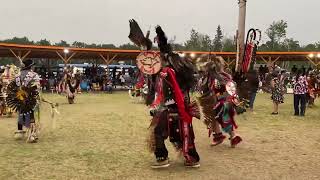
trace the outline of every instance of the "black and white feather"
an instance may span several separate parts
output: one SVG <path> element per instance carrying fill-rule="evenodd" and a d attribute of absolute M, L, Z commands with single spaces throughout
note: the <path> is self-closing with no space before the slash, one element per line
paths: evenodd
<path fill-rule="evenodd" d="M 14 110 L 20 112 L 18 113 L 25 114 L 31 112 L 36 106 L 38 102 L 39 96 L 39 92 L 37 88 L 37 86 L 24 86 L 20 87 L 15 83 L 17 82 L 13 81 L 8 85 L 7 94 L 8 92 L 7 102 L 8 106 Z"/>
<path fill-rule="evenodd" d="M 151 50 L 152 46 L 152 41 L 149 39 L 150 31 L 148 31 L 145 37 L 144 34 L 138 24 L 134 19 L 130 19 L 132 20 L 129 20 L 130 30 L 129 38 L 134 44 L 138 46 L 143 50 Z"/>

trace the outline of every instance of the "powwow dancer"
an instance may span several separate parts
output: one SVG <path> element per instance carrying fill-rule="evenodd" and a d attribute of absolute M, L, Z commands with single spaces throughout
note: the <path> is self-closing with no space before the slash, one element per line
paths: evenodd
<path fill-rule="evenodd" d="M 60 83 L 60 85 L 61 83 L 64 91 L 65 91 L 67 99 L 69 104 L 73 104 L 74 102 L 76 93 L 78 88 L 79 88 L 80 82 L 80 76 L 74 71 L 76 70 L 71 67 L 66 67 L 64 70 L 64 76 Z"/>
<path fill-rule="evenodd" d="M 46 100 L 40 96 L 40 79 L 38 74 L 32 71 L 32 67 L 34 64 L 32 60 L 27 60 L 23 62 L 24 66 L 22 68 L 21 74 L 14 79 L 8 86 L 8 96 L 7 100 L 9 106 L 18 112 L 18 119 L 17 130 L 15 133 L 15 139 L 22 139 L 27 132 L 27 143 L 34 143 L 38 141 L 38 136 L 40 128 L 40 122 L 39 105 L 40 101 L 46 102 L 51 104 L 52 108 L 55 108 L 56 105 Z M 26 127 L 27 131 L 23 131 L 23 127 Z"/>
<path fill-rule="evenodd" d="M 320 91 L 320 72 L 316 70 L 312 70 L 314 71 L 310 71 L 308 77 L 307 76 L 308 85 L 308 89 L 307 98 L 308 106 L 313 108 L 315 100 L 318 95 L 319 97 Z"/>
<path fill-rule="evenodd" d="M 9 107 L 7 105 L 7 88 L 9 84 L 16 76 L 20 74 L 20 69 L 17 67 L 13 65 L 8 65 L 3 69 L 1 71 L 0 81 L 1 85 L 0 92 L 1 92 L 0 97 L 0 105 L 1 109 L 0 111 L 0 115 L 7 115 L 12 116 L 13 112 L 13 110 Z"/>
<path fill-rule="evenodd" d="M 215 146 L 222 143 L 226 137 L 222 134 L 221 128 L 226 133 L 230 134 L 230 138 L 231 147 L 234 147 L 243 140 L 236 132 L 237 126 L 235 119 L 235 115 L 245 112 L 244 106 L 246 102 L 241 102 L 238 96 L 235 82 L 232 80 L 232 76 L 224 71 L 223 59 L 220 57 L 213 57 L 209 56 L 208 58 L 200 58 L 198 62 L 197 61 L 197 66 L 200 76 L 198 84 L 198 92 L 200 92 L 200 96 L 197 97 L 197 101 L 200 109 L 201 118 L 207 126 L 209 130 L 209 138 L 212 133 L 213 139 L 211 145 Z"/>
<path fill-rule="evenodd" d="M 198 88 L 200 95 L 197 99 L 200 109 L 201 116 L 208 127 L 209 131 L 209 137 L 213 131 L 213 140 L 211 144 L 214 146 L 222 143 L 226 137 L 223 134 L 220 128 L 221 125 L 222 130 L 230 135 L 230 143 L 233 148 L 242 141 L 242 138 L 236 134 L 235 130 L 238 126 L 235 122 L 235 115 L 240 114 L 246 111 L 248 100 L 250 96 L 254 95 L 254 88 L 250 82 L 258 75 L 253 69 L 253 64 L 255 64 L 256 53 L 259 42 L 261 39 L 261 31 L 257 29 L 250 29 L 247 34 L 247 38 L 243 61 L 240 68 L 241 68 L 240 72 L 235 73 L 233 78 L 231 74 L 227 73 L 224 69 L 224 61 L 221 57 L 211 56 L 210 55 L 206 58 L 200 58 L 198 62 L 198 71 L 200 72 L 200 76 Z"/>
<path fill-rule="evenodd" d="M 140 62 L 142 62 L 139 68 L 142 72 L 146 72 L 151 75 L 148 82 L 149 93 L 148 91 L 147 105 L 151 100 L 150 109 L 150 113 L 153 118 L 150 127 L 150 136 L 148 141 L 150 149 L 154 154 L 156 158 L 156 162 L 150 167 L 155 168 L 162 168 L 170 166 L 168 155 L 168 151 L 164 141 L 169 137 L 170 141 L 178 151 L 182 152 L 185 158 L 185 167 L 200 167 L 200 158 L 196 150 L 194 142 L 194 135 L 192 127 L 192 118 L 189 112 L 189 103 L 190 105 L 189 91 L 194 84 L 193 76 L 194 72 L 194 67 L 190 60 L 184 59 L 182 60 L 179 55 L 173 52 L 170 45 L 167 43 L 167 39 L 160 26 L 156 26 L 156 31 L 157 35 L 156 39 L 161 53 L 147 51 L 143 52 L 145 58 Z M 129 35 L 140 38 L 135 38 L 137 46 L 139 42 L 150 42 L 143 39 L 145 38 L 138 25 L 133 19 L 130 23 L 131 30 Z"/>
<path fill-rule="evenodd" d="M 7 106 L 6 97 L 7 97 L 5 84 L 2 80 L 2 77 L 0 80 L 0 115 L 6 115 L 7 113 Z M 4 69 L 0 69 L 0 70 L 1 78 L 3 73 L 4 73 Z"/>

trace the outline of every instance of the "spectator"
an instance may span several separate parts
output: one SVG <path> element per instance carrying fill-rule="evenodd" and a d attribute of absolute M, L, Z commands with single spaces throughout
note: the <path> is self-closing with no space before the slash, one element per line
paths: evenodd
<path fill-rule="evenodd" d="M 260 64 L 259 70 L 259 74 L 262 74 L 264 69 L 262 64 L 261 66 Z"/>
<path fill-rule="evenodd" d="M 306 74 L 306 69 L 303 65 L 301 69 L 303 74 Z"/>
<path fill-rule="evenodd" d="M 311 72 L 313 70 L 311 66 L 311 64 L 308 69 L 306 74 L 310 74 L 308 73 Z"/>
<path fill-rule="evenodd" d="M 294 115 L 297 116 L 303 116 L 305 115 L 306 103 L 306 96 L 308 84 L 306 78 L 306 77 L 302 70 L 300 71 L 298 71 L 296 76 L 294 77 L 293 81 L 294 89 L 293 87 L 294 99 L 294 111 L 295 111 Z M 300 112 L 299 109 L 299 104 L 300 106 Z"/>
<path fill-rule="evenodd" d="M 120 80 L 120 85 L 123 86 L 125 85 L 125 79 L 123 74 L 121 74 L 119 78 Z"/>
<path fill-rule="evenodd" d="M 134 70 L 131 66 L 128 71 L 129 72 L 129 76 L 132 78 L 134 78 Z"/>
<path fill-rule="evenodd" d="M 293 65 L 292 69 L 291 70 L 292 73 L 295 74 L 296 74 L 297 70 L 298 70 L 296 66 L 297 65 Z"/>
<path fill-rule="evenodd" d="M 55 78 L 54 80 L 53 76 L 51 76 L 48 81 L 49 87 L 49 88 L 52 92 L 52 94 L 55 88 Z"/>
<path fill-rule="evenodd" d="M 116 75 L 117 67 L 115 66 L 112 70 L 112 76 L 115 80 L 116 79 Z"/>
<path fill-rule="evenodd" d="M 105 85 L 105 89 L 103 89 L 109 93 L 112 93 L 113 89 L 113 85 L 111 80 L 109 79 Z"/>
<path fill-rule="evenodd" d="M 263 73 L 264 77 L 269 71 L 268 67 L 267 66 L 266 64 L 264 67 Z"/>
<path fill-rule="evenodd" d="M 259 88 L 259 76 L 257 72 L 258 71 L 253 70 L 248 73 L 248 78 L 250 85 L 251 89 L 252 89 L 250 93 L 250 102 L 249 107 L 251 111 L 253 111 L 253 107 L 257 92 Z"/>
<path fill-rule="evenodd" d="M 274 71 L 272 74 L 273 78 L 271 82 L 272 91 L 272 95 L 271 98 L 273 101 L 274 108 L 272 114 L 273 115 L 278 115 L 278 110 L 279 104 L 284 103 L 284 98 L 282 88 L 280 81 L 281 80 L 277 77 L 279 76 L 279 72 L 278 71 Z"/>

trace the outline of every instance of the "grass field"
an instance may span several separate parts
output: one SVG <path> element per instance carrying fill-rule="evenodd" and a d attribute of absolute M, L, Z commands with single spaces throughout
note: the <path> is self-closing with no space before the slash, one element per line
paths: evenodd
<path fill-rule="evenodd" d="M 280 114 L 276 116 L 271 116 L 272 104 L 268 95 L 264 94 L 258 95 L 254 113 L 253 111 L 237 117 L 239 132 L 244 140 L 237 148 L 231 149 L 228 141 L 217 147 L 209 147 L 210 140 L 206 128 L 201 121 L 194 120 L 197 148 L 201 158 L 201 167 L 197 169 L 186 169 L 183 165 L 183 159 L 177 155 L 169 143 L 168 144 L 170 158 L 172 162 L 168 169 L 160 170 L 151 170 L 150 165 L 155 157 L 147 151 L 145 141 L 150 118 L 144 105 L 131 103 L 126 93 L 119 92 L 114 94 L 87 94 L 77 95 L 76 104 L 68 105 L 65 97 L 57 95 L 44 95 L 50 100 L 61 103 L 59 109 L 61 113 L 57 120 L 57 128 L 53 129 L 50 119 L 48 106 L 44 104 L 42 112 L 42 130 L 39 143 L 35 144 L 27 144 L 22 141 L 14 141 L 13 136 L 16 126 L 16 118 L 0 118 L 0 179 L 60 179 L 178 179 L 297 179 L 320 179 L 320 100 L 317 101 L 318 107 L 308 109 L 304 118 L 293 116 L 292 95 L 287 95 L 285 104 L 280 105 Z"/>

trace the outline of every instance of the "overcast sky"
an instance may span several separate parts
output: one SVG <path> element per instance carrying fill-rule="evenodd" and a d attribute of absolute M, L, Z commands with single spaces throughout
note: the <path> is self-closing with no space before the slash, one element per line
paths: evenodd
<path fill-rule="evenodd" d="M 190 31 L 193 28 L 200 32 L 213 36 L 218 25 L 222 26 L 223 31 L 225 36 L 234 36 L 237 27 L 238 9 L 238 0 L 0 0 L 1 4 L 0 9 L 0 39 L 10 38 L 14 36 L 26 36 L 33 40 L 38 40 L 45 38 L 57 42 L 63 39 L 69 42 L 78 41 L 82 41 L 90 43 L 113 43 L 117 45 L 128 42 L 128 37 L 129 28 L 128 21 L 131 17 L 136 19 L 144 31 L 154 27 L 157 24 L 161 25 L 169 38 L 176 36 L 176 42 L 183 42 L 189 37 Z M 320 13 L 318 12 L 320 7 L 320 0 L 248 0 L 247 5 L 247 28 L 252 27 L 259 28 L 265 30 L 272 21 L 283 19 L 287 21 L 289 26 L 287 36 L 298 40 L 303 44 L 312 43 L 320 40 Z"/>

